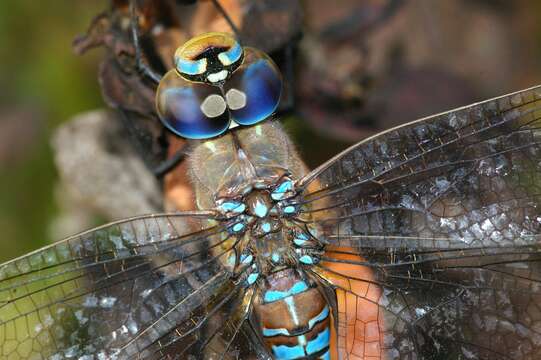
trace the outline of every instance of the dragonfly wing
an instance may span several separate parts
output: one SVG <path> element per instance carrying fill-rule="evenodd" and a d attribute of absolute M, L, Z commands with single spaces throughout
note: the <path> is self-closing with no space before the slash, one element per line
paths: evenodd
<path fill-rule="evenodd" d="M 417 121 L 388 131 L 359 143 L 315 170 L 299 182 L 304 213 L 323 229 L 320 236 L 333 245 L 368 248 L 411 247 L 418 248 L 444 248 L 522 245 L 535 243 L 540 232 L 539 205 L 541 199 L 541 87 L 537 87 Z"/>
<path fill-rule="evenodd" d="M 301 210 L 314 235 L 327 245 L 321 262 L 313 270 L 327 284 L 336 290 L 340 331 L 338 350 L 353 359 L 379 351 L 390 359 L 429 358 L 499 358 L 514 359 L 537 358 L 541 353 L 540 331 L 537 325 L 541 319 L 538 305 L 541 299 L 541 87 L 536 87 L 427 118 L 396 128 L 361 142 L 334 158 L 299 181 Z"/>
<path fill-rule="evenodd" d="M 0 266 L 0 350 L 4 358 L 81 358 L 87 355 L 109 357 L 135 344 L 152 342 L 167 332 L 166 320 L 183 321 L 193 316 L 193 312 L 210 299 L 230 279 L 218 260 L 236 245 L 235 238 L 231 239 L 226 226 L 214 221 L 210 213 L 198 212 L 140 217 L 113 223 L 75 236 Z"/>
<path fill-rule="evenodd" d="M 122 349 L 118 354 L 120 358 L 155 359 L 180 359 L 193 357 L 198 358 L 229 359 L 228 354 L 236 352 L 230 346 L 244 320 L 247 309 L 242 307 L 242 302 L 247 294 L 241 284 L 235 285 L 223 271 L 206 284 L 206 288 L 197 293 L 193 293 L 175 305 L 176 306 L 159 319 L 144 332 L 139 334 L 126 345 Z M 183 315 L 186 310 L 190 312 L 189 316 Z"/>
<path fill-rule="evenodd" d="M 338 350 L 354 359 L 370 356 L 383 359 L 433 358 L 442 359 L 472 358 L 477 359 L 517 359 L 538 358 L 541 353 L 541 333 L 537 325 L 541 319 L 541 254 L 526 250 L 516 250 L 498 249 L 488 253 L 480 249 L 467 252 L 457 251 L 443 255 L 437 251 L 420 254 L 414 252 L 389 254 L 382 251 L 365 257 L 364 263 L 357 254 L 338 254 L 330 261 L 323 261 L 312 269 L 330 288 L 335 288 L 338 305 Z M 341 264 L 337 259 L 348 262 Z"/>
<path fill-rule="evenodd" d="M 229 314 L 221 316 L 219 319 L 224 319 L 220 322 L 217 318 L 216 321 L 212 321 L 214 328 L 212 335 L 205 343 L 204 350 L 205 358 L 214 359 L 236 359 L 240 358 L 240 349 L 235 347 L 241 344 L 237 344 L 233 345 L 233 343 L 241 333 L 241 329 L 250 316 L 252 302 L 255 292 L 253 287 L 248 290 L 240 292 L 237 296 L 236 303 L 229 307 L 231 309 Z"/>
<path fill-rule="evenodd" d="M 213 281 L 215 285 L 213 294 L 210 294 L 205 302 L 198 302 L 198 306 L 192 311 L 190 317 L 180 321 L 169 319 L 169 315 L 160 319 L 156 327 L 161 328 L 172 324 L 167 332 L 155 337 L 150 341 L 135 339 L 120 355 L 131 356 L 143 359 L 179 359 L 192 358 L 229 360 L 234 359 L 270 360 L 265 349 L 261 347 L 261 342 L 256 334 L 251 331 L 249 319 L 251 315 L 252 303 L 255 293 L 255 288 L 246 288 L 242 282 L 234 283 L 220 275 Z M 183 303 L 177 306 L 185 306 Z"/>

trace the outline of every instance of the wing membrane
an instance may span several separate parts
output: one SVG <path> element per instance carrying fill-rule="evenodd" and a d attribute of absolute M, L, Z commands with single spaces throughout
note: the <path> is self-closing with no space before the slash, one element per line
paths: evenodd
<path fill-rule="evenodd" d="M 537 325 L 541 319 L 541 247 L 541 87 L 536 87 L 420 120 L 388 131 L 357 144 L 312 172 L 298 183 L 302 191 L 298 201 L 302 206 L 304 218 L 315 235 L 328 244 L 322 261 L 314 270 L 330 286 L 337 290 L 337 295 L 350 294 L 357 309 L 368 304 L 376 304 L 377 348 L 390 359 L 430 358 L 445 359 L 467 358 L 478 359 L 527 359 L 541 357 L 541 333 Z M 353 326 L 342 331 L 357 336 L 365 324 L 361 312 L 347 310 L 348 302 L 343 300 L 342 324 Z M 341 349 L 351 356 L 357 351 L 370 349 L 369 343 L 355 343 L 352 336 L 340 344 Z"/>
<path fill-rule="evenodd" d="M 111 356 L 137 339 L 153 339 L 167 331 L 162 325 L 172 319 L 179 321 L 188 319 L 193 315 L 190 311 L 215 294 L 217 277 L 223 282 L 228 276 L 219 263 L 219 258 L 236 245 L 235 239 L 230 236 L 225 226 L 213 220 L 211 213 L 195 212 L 166 215 L 155 215 L 125 220 L 86 232 L 0 266 L 0 339 L 2 358 L 58 358 L 90 356 Z M 178 306 L 189 302 L 192 306 Z"/>
<path fill-rule="evenodd" d="M 169 332 L 149 346 L 139 349 L 138 354 L 142 359 L 182 359 L 186 358 L 217 359 L 239 359 L 238 343 L 232 346 L 249 314 L 252 298 L 254 293 L 253 289 L 247 289 L 240 283 L 235 284 L 222 279 L 221 286 L 215 289 L 215 295 L 209 296 L 207 302 L 199 304 L 197 309 L 193 310 L 194 316 L 183 322 L 177 322 Z"/>
<path fill-rule="evenodd" d="M 392 238 L 396 245 L 418 248 L 450 248 L 529 245 L 538 243 L 540 228 L 541 180 L 541 89 L 536 87 L 408 124 L 394 129 L 355 145 L 310 174 L 299 182 L 305 216 L 325 230 L 321 234 L 331 244 L 352 247 L 373 247 L 388 248 Z"/>
<path fill-rule="evenodd" d="M 342 346 L 352 355 L 362 355 L 354 352 L 360 348 L 376 350 L 386 359 L 408 359 L 412 357 L 446 359 L 468 358 L 477 359 L 534 359 L 541 355 L 540 337 L 541 333 L 537 325 L 541 319 L 540 307 L 541 301 L 541 253 L 518 248 L 513 253 L 505 249 L 497 248 L 488 251 L 484 249 L 452 250 L 447 253 L 428 252 L 421 254 L 413 252 L 400 252 L 393 254 L 378 251 L 366 256 L 366 262 L 358 262 L 355 256 L 336 256 L 320 263 L 315 270 L 331 286 L 346 293 L 354 307 L 353 311 L 342 310 L 346 319 L 340 323 L 351 324 L 347 331 L 352 333 L 351 338 L 358 335 L 361 328 L 372 329 L 360 332 L 371 335 L 356 340 L 365 346 L 353 346 L 352 338 L 348 346 Z M 362 340 L 377 341 L 376 345 L 367 346 Z M 359 270 L 359 265 L 370 268 L 370 272 Z"/>

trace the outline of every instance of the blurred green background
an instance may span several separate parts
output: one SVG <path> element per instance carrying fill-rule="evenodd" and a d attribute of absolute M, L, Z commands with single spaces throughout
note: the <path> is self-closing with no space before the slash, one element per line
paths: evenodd
<path fill-rule="evenodd" d="M 54 167 L 49 140 L 54 128 L 79 112 L 103 106 L 96 74 L 101 50 L 92 51 L 83 56 L 76 56 L 70 47 L 75 36 L 84 32 L 93 17 L 108 6 L 106 1 L 86 1 L 58 0 L 47 2 L 12 0 L 1 0 L 0 6 L 0 262 L 19 255 L 48 243 L 48 227 L 55 214 L 54 186 L 57 175 Z"/>

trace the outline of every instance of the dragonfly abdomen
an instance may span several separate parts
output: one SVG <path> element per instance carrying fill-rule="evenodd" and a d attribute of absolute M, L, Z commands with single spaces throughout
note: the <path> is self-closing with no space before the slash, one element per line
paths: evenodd
<path fill-rule="evenodd" d="M 260 332 L 266 346 L 275 359 L 281 360 L 286 359 L 331 359 L 329 350 L 331 333 L 331 311 L 328 303 L 317 287 L 304 278 L 301 273 L 290 267 L 268 276 L 260 296 L 254 308 L 255 314 L 259 322 Z"/>

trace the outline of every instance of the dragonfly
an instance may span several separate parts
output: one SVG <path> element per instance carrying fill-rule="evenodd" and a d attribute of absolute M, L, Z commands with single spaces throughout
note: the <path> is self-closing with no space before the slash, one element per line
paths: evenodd
<path fill-rule="evenodd" d="M 538 359 L 541 354 L 541 85 L 414 121 L 360 141 L 310 172 L 277 119 L 272 116 L 280 101 L 282 77 L 271 59 L 260 50 L 242 46 L 228 33 L 207 33 L 191 39 L 175 52 L 175 67 L 160 80 L 156 96 L 156 109 L 165 127 L 190 141 L 189 170 L 198 211 L 141 216 L 114 222 L 74 236 L 0 265 L 0 357 L 7 359 L 505 359 Z"/>

